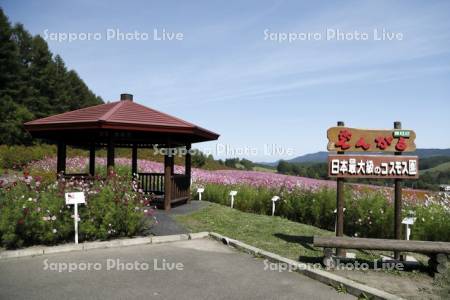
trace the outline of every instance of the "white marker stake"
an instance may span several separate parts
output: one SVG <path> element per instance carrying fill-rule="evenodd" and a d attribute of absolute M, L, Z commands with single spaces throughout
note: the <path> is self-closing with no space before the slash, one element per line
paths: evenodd
<path fill-rule="evenodd" d="M 78 204 L 84 204 L 85 202 L 85 196 L 83 192 L 73 192 L 71 193 L 66 193 L 65 195 L 66 205 L 74 205 L 74 222 L 75 240 L 75 244 L 78 244 L 78 218 L 79 220 L 78 211 Z"/>
<path fill-rule="evenodd" d="M 271 199 L 272 203 L 272 216 L 274 216 L 275 212 L 275 202 L 279 200 L 280 198 L 279 196 L 275 196 Z"/>
<path fill-rule="evenodd" d="M 233 208 L 234 204 L 234 196 L 238 195 L 237 194 L 237 191 L 232 191 L 228 194 L 231 196 L 231 208 Z"/>
<path fill-rule="evenodd" d="M 403 223 L 406 227 L 406 240 L 409 240 L 410 238 L 411 230 L 410 225 L 413 225 L 415 223 L 416 219 L 415 217 L 407 217 L 402 220 L 402 225 Z"/>
<path fill-rule="evenodd" d="M 406 224 L 406 240 L 409 240 L 410 238 L 411 230 L 408 224 Z"/>
<path fill-rule="evenodd" d="M 337 230 L 336 231 L 337 224 L 337 215 L 336 214 L 335 220 L 335 233 Z M 335 215 L 337 212 L 337 209 L 335 209 L 334 212 Z M 344 206 L 343 211 L 344 213 L 346 209 L 346 208 Z"/>
<path fill-rule="evenodd" d="M 199 201 L 203 200 L 201 199 L 203 191 L 204 193 L 204 188 L 198 188 L 197 191 L 199 195 Z"/>

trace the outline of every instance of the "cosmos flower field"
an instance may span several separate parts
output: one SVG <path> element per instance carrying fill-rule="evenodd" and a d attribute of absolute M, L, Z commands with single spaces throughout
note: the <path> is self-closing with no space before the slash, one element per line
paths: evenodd
<path fill-rule="evenodd" d="M 270 199 L 276 194 L 282 199 L 276 203 L 276 215 L 290 220 L 315 226 L 327 230 L 334 231 L 336 196 L 335 181 L 329 180 L 322 180 L 264 172 L 233 170 L 220 170 L 212 171 L 194 168 L 192 170 L 193 187 L 191 191 L 193 200 L 197 198 L 196 187 L 200 186 L 206 188 L 202 199 L 228 206 L 230 202 L 229 192 L 233 189 L 237 191 L 234 208 L 244 211 L 258 214 L 271 215 L 272 204 Z M 344 233 L 350 236 L 382 238 L 393 238 L 393 188 L 387 187 L 348 183 L 345 193 Z M 450 241 L 450 196 L 422 190 L 403 189 L 403 216 L 413 216 L 417 219 L 412 232 L 412 239 L 423 240 Z M 46 158 L 30 163 L 28 168 L 32 176 L 46 174 L 52 181 L 56 170 L 56 158 Z M 87 173 L 88 165 L 88 159 L 84 157 L 74 157 L 67 159 L 67 173 Z M 138 160 L 138 172 L 150 172 L 163 173 L 163 163 L 145 160 Z M 131 160 L 127 158 L 116 158 L 115 163 L 118 174 L 126 175 L 130 173 Z M 106 170 L 106 158 L 96 158 L 96 173 L 101 174 Z M 175 173 L 184 173 L 184 167 L 175 165 Z"/>
<path fill-rule="evenodd" d="M 323 180 L 265 172 L 255 171 L 233 170 L 218 170 L 212 171 L 195 168 L 192 168 L 192 175 L 193 183 L 200 184 L 239 185 L 247 185 L 253 187 L 263 187 L 272 189 L 281 188 L 288 190 L 300 189 L 315 190 L 323 188 L 335 188 L 337 182 L 330 180 Z M 424 202 L 432 192 L 404 188 L 403 193 L 404 201 L 412 204 Z M 88 164 L 88 159 L 84 157 L 67 158 L 67 173 L 76 173 L 87 172 Z M 45 159 L 34 162 L 29 166 L 30 170 L 49 172 L 56 172 L 56 158 L 45 158 Z M 139 172 L 163 172 L 163 163 L 146 160 L 138 160 L 138 168 Z M 361 190 L 376 190 L 383 193 L 391 202 L 393 197 L 393 189 L 388 187 L 352 184 L 352 189 L 356 191 Z M 115 161 L 116 166 L 128 167 L 132 165 L 130 158 L 116 158 Z M 106 167 L 106 158 L 96 158 L 96 167 Z M 175 165 L 175 173 L 184 173 L 184 167 Z"/>

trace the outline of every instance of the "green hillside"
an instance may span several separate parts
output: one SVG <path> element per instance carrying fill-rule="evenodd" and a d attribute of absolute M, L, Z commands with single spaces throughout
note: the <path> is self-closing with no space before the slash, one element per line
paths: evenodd
<path fill-rule="evenodd" d="M 423 172 L 432 172 L 430 173 L 437 172 L 450 172 L 450 162 L 445 162 L 447 163 L 443 163 L 431 168 L 423 170 Z"/>

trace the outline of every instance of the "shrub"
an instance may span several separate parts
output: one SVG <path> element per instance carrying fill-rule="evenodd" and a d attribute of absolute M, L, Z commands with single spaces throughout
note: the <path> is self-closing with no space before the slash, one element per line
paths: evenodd
<path fill-rule="evenodd" d="M 412 239 L 423 240 L 450 241 L 450 213 L 447 207 L 435 203 L 434 204 L 418 206 L 415 211 L 416 221 L 412 228 Z"/>
<path fill-rule="evenodd" d="M 43 159 L 47 157 L 52 157 L 56 156 L 57 149 L 55 145 L 43 144 L 32 146 L 12 145 L 0 145 L 0 167 L 7 169 L 22 169 L 31 162 Z M 68 157 L 75 156 L 87 156 L 88 154 L 87 150 L 84 150 L 76 148 L 68 147 L 67 152 Z"/>
<path fill-rule="evenodd" d="M 86 196 L 86 205 L 79 205 L 80 224 L 79 230 L 80 240 L 106 239 L 114 237 L 133 236 L 140 233 L 150 225 L 151 218 L 144 218 L 145 211 L 144 206 L 150 201 L 143 194 L 137 191 L 136 183 L 116 175 L 106 180 L 89 181 L 85 180 L 60 180 L 47 185 L 43 184 L 38 180 L 28 177 L 7 188 L 0 188 L 0 243 L 7 248 L 14 248 L 38 244 L 54 244 L 73 240 L 74 231 L 73 224 L 73 206 L 65 206 L 64 193 L 72 191 L 84 191 Z M 147 214 L 152 212 L 147 210 Z"/>
<path fill-rule="evenodd" d="M 56 155 L 56 147 L 49 145 L 43 145 L 32 147 L 20 146 L 16 146 L 0 145 L 0 167 L 7 169 L 19 169 L 32 161 L 42 159 L 47 156 L 52 155 Z"/>

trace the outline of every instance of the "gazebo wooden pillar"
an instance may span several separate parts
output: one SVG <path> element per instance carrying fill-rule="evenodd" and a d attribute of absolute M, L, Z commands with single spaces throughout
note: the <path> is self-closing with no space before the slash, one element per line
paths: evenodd
<path fill-rule="evenodd" d="M 60 174 L 65 174 L 66 172 L 66 143 L 63 141 L 59 141 L 57 144 L 57 173 Z"/>
<path fill-rule="evenodd" d="M 166 155 L 164 159 L 164 173 L 145 172 L 139 172 L 137 164 L 138 148 L 150 148 L 156 145 L 161 148 L 172 148 L 186 147 L 188 151 L 193 143 L 216 140 L 220 135 L 185 121 L 134 102 L 132 94 L 121 94 L 120 101 L 111 102 L 51 116 L 31 121 L 24 124 L 25 127 L 34 137 L 57 143 L 57 172 L 70 177 L 95 175 L 95 150 L 102 147 L 107 147 L 107 167 L 109 175 L 114 167 L 115 147 L 132 148 L 132 159 L 131 168 L 133 175 L 137 174 L 139 188 L 152 197 L 152 202 L 158 206 L 162 206 L 167 210 L 176 203 L 186 202 L 190 196 L 191 168 L 191 153 L 185 153 L 185 174 L 174 174 L 174 155 Z M 89 149 L 89 174 L 66 174 L 66 145 Z"/>
<path fill-rule="evenodd" d="M 186 201 L 190 202 L 191 200 L 191 194 L 190 190 L 192 174 L 191 176 L 191 156 L 190 152 L 191 148 L 191 144 L 187 144 L 189 145 L 186 145 L 185 165 L 185 175 L 189 184 L 188 185 L 188 200 Z"/>
<path fill-rule="evenodd" d="M 172 180 L 174 172 L 174 157 L 171 155 L 166 154 L 164 157 L 164 209 L 167 210 L 171 210 L 172 190 L 172 186 L 173 182 Z"/>
<path fill-rule="evenodd" d="M 111 135 L 109 136 L 107 147 L 107 171 L 109 175 L 113 170 L 115 162 L 114 160 L 115 158 L 115 150 L 114 141 Z"/>
<path fill-rule="evenodd" d="M 137 160 L 138 152 L 138 148 L 136 144 L 133 144 L 132 147 L 132 163 L 131 167 L 132 171 L 131 170 L 132 174 L 133 177 L 137 175 L 138 173 Z"/>
<path fill-rule="evenodd" d="M 92 176 L 96 175 L 95 174 L 95 151 L 96 151 L 95 147 L 95 143 L 91 142 L 90 146 L 89 147 L 89 174 Z"/>

